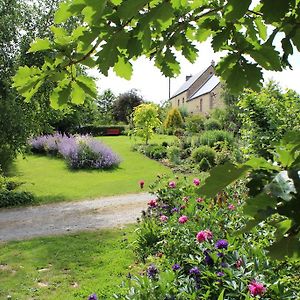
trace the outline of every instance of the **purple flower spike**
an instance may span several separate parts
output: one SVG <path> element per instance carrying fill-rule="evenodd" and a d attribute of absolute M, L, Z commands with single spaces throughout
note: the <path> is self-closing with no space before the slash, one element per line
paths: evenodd
<path fill-rule="evenodd" d="M 98 300 L 98 298 L 96 294 L 93 294 L 89 296 L 88 300 Z"/>
<path fill-rule="evenodd" d="M 180 269 L 181 268 L 179 264 L 174 264 L 172 267 L 173 271 L 176 271 Z"/>
<path fill-rule="evenodd" d="M 147 276 L 152 279 L 154 279 L 158 273 L 158 271 L 154 264 L 151 264 L 147 269 Z"/>
<path fill-rule="evenodd" d="M 200 275 L 200 270 L 196 267 L 194 267 L 190 269 L 189 272 L 190 275 L 195 275 L 196 276 Z"/>

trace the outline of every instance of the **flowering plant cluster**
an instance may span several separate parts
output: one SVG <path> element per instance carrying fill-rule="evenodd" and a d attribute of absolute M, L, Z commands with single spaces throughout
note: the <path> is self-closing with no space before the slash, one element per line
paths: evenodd
<path fill-rule="evenodd" d="M 244 226 L 247 220 L 242 214 L 243 198 L 246 192 L 245 184 L 240 183 L 218 195 L 215 199 L 208 199 L 200 198 L 197 192 L 201 187 L 201 181 L 196 178 L 192 180 L 166 180 L 158 178 L 157 183 L 152 186 L 156 196 L 148 204 L 148 209 L 144 213 L 137 230 L 136 251 L 145 264 L 145 271 L 143 275 L 131 276 L 129 292 L 126 299 L 214 299 L 218 300 L 253 299 L 299 299 L 297 291 L 285 283 L 293 278 L 293 273 L 286 272 L 285 276 L 280 277 L 278 271 L 281 267 L 279 262 L 269 261 L 264 250 L 272 242 L 274 235 L 273 228 L 267 227 L 239 236 L 235 233 Z"/>
<path fill-rule="evenodd" d="M 101 142 L 87 135 L 84 136 L 80 135 L 71 135 L 69 136 L 56 133 L 52 135 L 45 135 L 33 138 L 28 142 L 34 152 L 51 154 L 52 155 L 57 155 L 64 158 L 67 162 L 70 168 L 75 169 L 106 169 L 118 166 L 121 158 L 108 147 Z"/>

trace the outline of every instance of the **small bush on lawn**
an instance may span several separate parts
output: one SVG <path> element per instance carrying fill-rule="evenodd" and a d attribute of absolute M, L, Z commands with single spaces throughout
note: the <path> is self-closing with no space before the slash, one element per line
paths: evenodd
<path fill-rule="evenodd" d="M 180 148 L 175 146 L 170 146 L 172 147 L 169 147 L 167 154 L 168 159 L 173 163 L 175 164 L 179 164 L 180 162 L 181 153 L 181 149 Z"/>
<path fill-rule="evenodd" d="M 199 115 L 200 116 L 194 116 L 187 118 L 186 119 L 185 126 L 186 124 L 186 131 L 190 134 L 198 133 L 204 130 L 204 117 Z"/>
<path fill-rule="evenodd" d="M 206 145 L 210 147 L 215 147 L 218 143 L 222 142 L 226 142 L 229 148 L 232 148 L 234 143 L 234 137 L 232 133 L 226 131 L 220 130 L 212 130 L 210 131 L 206 131 L 204 132 L 194 140 L 194 146 Z"/>
<path fill-rule="evenodd" d="M 214 165 L 215 161 L 216 154 L 215 150 L 207 146 L 201 146 L 197 148 L 192 152 L 192 159 L 195 163 L 199 163 L 204 159 L 206 159 L 208 163 L 212 166 Z"/>
<path fill-rule="evenodd" d="M 167 154 L 167 150 L 165 146 L 153 144 L 146 147 L 145 151 L 145 155 L 153 159 L 162 159 L 166 158 Z"/>
<path fill-rule="evenodd" d="M 58 134 L 52 135 L 41 136 L 31 139 L 29 142 L 33 152 L 45 153 L 53 155 L 57 155 L 63 157 L 67 162 L 70 168 L 75 169 L 81 169 L 85 168 L 94 169 L 106 169 L 118 166 L 120 162 L 120 158 L 108 147 L 99 141 L 94 139 L 89 136 L 84 136 L 74 135 L 68 136 L 64 135 Z"/>
<path fill-rule="evenodd" d="M 221 125 L 220 121 L 213 119 L 208 119 L 204 124 L 205 131 L 206 130 L 220 130 L 222 129 L 222 125 Z"/>

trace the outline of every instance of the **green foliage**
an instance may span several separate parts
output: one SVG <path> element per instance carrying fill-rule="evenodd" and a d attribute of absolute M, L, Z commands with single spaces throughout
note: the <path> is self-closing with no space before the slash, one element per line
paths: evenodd
<path fill-rule="evenodd" d="M 277 83 L 269 82 L 267 86 L 260 92 L 247 91 L 241 96 L 238 104 L 240 108 L 240 115 L 242 122 L 241 130 L 240 131 L 242 140 L 244 141 L 244 151 L 246 155 L 252 154 L 256 154 L 267 158 L 271 157 L 270 150 L 272 150 L 272 144 L 279 141 L 286 131 L 299 128 L 300 120 L 300 97 L 296 92 L 289 90 L 283 93 Z"/>
<path fill-rule="evenodd" d="M 234 137 L 232 133 L 226 131 L 220 130 L 211 130 L 207 131 L 204 131 L 199 137 L 194 139 L 194 145 L 198 146 L 201 145 L 206 145 L 211 147 L 215 147 L 216 146 L 221 142 L 226 142 L 229 147 L 232 148 L 234 141 Z"/>
<path fill-rule="evenodd" d="M 142 104 L 136 107 L 135 107 L 133 115 L 134 129 L 134 134 L 141 137 L 145 142 L 145 144 L 148 144 L 149 139 L 150 140 L 154 133 L 154 129 L 159 126 L 160 126 L 161 123 L 158 117 L 158 108 L 156 105 L 152 104 Z"/>
<path fill-rule="evenodd" d="M 153 159 L 161 159 L 166 158 L 167 154 L 167 149 L 161 145 L 153 144 L 145 147 L 144 150 L 145 155 Z"/>
<path fill-rule="evenodd" d="M 118 122 L 123 122 L 127 124 L 130 122 L 130 119 L 135 107 L 136 107 L 143 103 L 144 101 L 142 97 L 138 94 L 136 90 L 133 89 L 125 93 L 121 94 L 117 97 L 117 98 L 113 103 L 112 111 L 113 113 L 113 118 Z"/>
<path fill-rule="evenodd" d="M 72 102 L 82 101 L 82 96 L 93 94 L 93 87 L 90 78 L 88 86 L 78 82 L 76 69 L 79 65 L 92 67 L 96 66 L 106 76 L 111 68 L 117 75 L 127 79 L 132 77 L 132 61 L 143 55 L 154 59 L 156 65 L 166 77 L 171 77 L 180 74 L 180 66 L 175 54 L 176 50 L 192 63 L 198 56 L 197 44 L 212 38 L 212 46 L 215 52 L 227 51 L 217 67 L 217 72 L 226 82 L 231 92 L 238 93 L 245 87 L 258 91 L 262 84 L 262 69 L 279 71 L 290 65 L 289 58 L 295 50 L 299 50 L 297 19 L 300 3 L 296 1 L 277 1 L 274 7 L 271 1 L 260 0 L 253 8 L 254 0 L 240 1 L 236 0 L 176 1 L 167 2 L 154 0 L 145 1 L 123 0 L 101 1 L 96 5 L 94 1 L 86 0 L 71 0 L 61 4 L 55 16 L 55 23 L 60 24 L 69 22 L 73 17 L 81 21 L 74 31 L 63 30 L 59 27 L 52 26 L 53 38 L 37 39 L 31 46 L 30 52 L 43 51 L 46 57 L 45 64 L 40 68 L 20 69 L 14 79 L 16 89 L 29 101 L 45 82 L 52 81 L 54 88 L 51 98 L 52 105 L 56 107 Z M 21 75 L 25 72 L 27 76 L 26 82 Z M 280 47 L 275 49 L 275 42 Z"/>
<path fill-rule="evenodd" d="M 193 151 L 191 156 L 194 162 L 199 163 L 204 159 L 206 159 L 211 166 L 213 166 L 215 161 L 216 152 L 211 148 L 208 146 L 200 146 Z"/>
<path fill-rule="evenodd" d="M 185 127 L 186 131 L 190 134 L 198 133 L 204 130 L 204 117 L 203 117 L 200 115 L 195 115 L 190 117 L 189 117 L 185 119 Z"/>
<path fill-rule="evenodd" d="M 181 150 L 180 148 L 175 146 L 170 146 L 172 147 L 169 147 L 167 152 L 167 156 L 170 161 L 175 164 L 179 164 L 180 162 Z"/>
<path fill-rule="evenodd" d="M 116 99 L 116 97 L 111 90 L 107 89 L 109 90 L 105 90 L 102 94 L 97 97 L 96 102 L 98 113 L 97 123 L 105 125 L 114 123 L 113 112 L 113 104 Z"/>
<path fill-rule="evenodd" d="M 180 112 L 177 108 L 173 108 L 168 112 L 167 117 L 165 121 L 164 125 L 166 129 L 172 129 L 172 130 L 183 127 L 183 119 Z"/>
<path fill-rule="evenodd" d="M 204 124 L 205 131 L 206 130 L 220 130 L 222 129 L 222 125 L 220 121 L 219 121 L 215 119 L 211 118 L 207 120 L 206 120 Z"/>
<path fill-rule="evenodd" d="M 247 185 L 249 189 L 249 197 L 244 208 L 244 213 L 250 216 L 251 220 L 247 224 L 243 232 L 248 231 L 262 222 L 268 222 L 276 228 L 276 241 L 269 247 L 270 255 L 277 259 L 282 259 L 287 255 L 294 259 L 299 259 L 300 255 L 300 241 L 299 230 L 300 226 L 299 217 L 299 203 L 300 183 L 299 170 L 300 166 L 299 162 L 300 150 L 300 136 L 298 131 L 294 131 L 286 134 L 280 142 L 276 145 L 274 153 L 273 164 L 269 163 L 263 158 L 254 158 L 238 166 L 227 163 L 225 165 L 216 167 L 211 173 L 205 184 L 199 192 L 202 196 L 212 197 L 229 185 L 248 174 L 249 181 Z M 274 216 L 278 214 L 280 216 L 274 220 Z"/>

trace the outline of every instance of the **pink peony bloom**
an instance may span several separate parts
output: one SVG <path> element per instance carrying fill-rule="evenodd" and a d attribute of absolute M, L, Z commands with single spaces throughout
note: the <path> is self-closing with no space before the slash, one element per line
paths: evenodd
<path fill-rule="evenodd" d="M 168 217 L 164 215 L 161 215 L 160 218 L 161 223 L 162 222 L 166 222 L 168 219 Z"/>
<path fill-rule="evenodd" d="M 211 231 L 209 230 L 204 230 L 199 232 L 198 232 L 196 236 L 197 241 L 200 243 L 204 242 L 205 241 L 212 239 L 213 235 Z"/>
<path fill-rule="evenodd" d="M 140 180 L 139 183 L 141 189 L 143 189 L 145 183 L 144 180 Z"/>
<path fill-rule="evenodd" d="M 198 198 L 197 197 L 196 202 L 200 203 L 204 201 L 204 199 L 202 198 Z"/>
<path fill-rule="evenodd" d="M 176 183 L 174 181 L 170 181 L 169 184 L 170 189 L 171 188 L 175 188 L 176 187 Z"/>
<path fill-rule="evenodd" d="M 228 207 L 228 209 L 232 211 L 235 210 L 235 206 L 233 204 L 229 204 Z"/>
<path fill-rule="evenodd" d="M 182 224 L 186 223 L 188 221 L 188 217 L 184 215 L 183 214 L 180 218 L 179 216 L 178 222 Z"/>
<path fill-rule="evenodd" d="M 152 206 L 152 208 L 157 206 L 158 204 L 157 205 L 157 200 L 155 199 L 153 199 L 149 201 L 148 204 L 151 208 Z"/>
<path fill-rule="evenodd" d="M 200 179 L 196 178 L 194 178 L 193 182 L 195 186 L 199 186 L 200 184 Z"/>
<path fill-rule="evenodd" d="M 254 279 L 248 286 L 248 288 L 250 292 L 251 296 L 255 297 L 255 296 L 259 295 L 260 296 L 264 294 L 266 290 L 266 289 L 262 283 L 256 282 Z"/>

